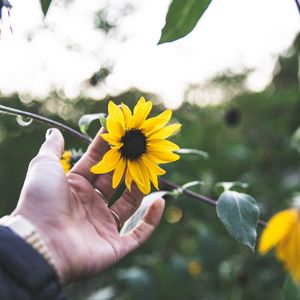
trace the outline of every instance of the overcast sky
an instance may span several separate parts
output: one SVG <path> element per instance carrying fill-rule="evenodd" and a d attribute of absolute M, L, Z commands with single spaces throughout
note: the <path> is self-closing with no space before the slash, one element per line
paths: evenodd
<path fill-rule="evenodd" d="M 85 81 L 103 64 L 110 64 L 113 68 L 113 73 L 108 77 L 105 85 L 84 92 L 97 99 L 103 98 L 107 93 L 115 95 L 132 87 L 159 94 L 166 105 L 175 107 L 181 102 L 185 88 L 189 83 L 202 84 L 210 78 L 230 68 L 237 72 L 246 68 L 253 68 L 257 70 L 248 80 L 249 87 L 255 90 L 263 88 L 270 78 L 277 56 L 287 50 L 300 28 L 300 18 L 294 0 L 214 0 L 192 33 L 180 40 L 169 44 L 157 45 L 170 1 L 166 0 L 147 1 L 143 0 L 120 1 L 116 0 L 69 0 L 66 7 L 62 1 L 54 1 L 46 19 L 47 29 L 43 24 L 43 20 L 38 0 L 10 0 L 13 5 L 10 19 L 3 13 L 3 32 L 0 43 L 0 89 L 5 95 L 16 91 L 22 94 L 31 94 L 35 97 L 45 97 L 53 89 L 63 90 L 65 95 L 69 98 L 75 97 L 86 88 Z M 107 36 L 95 29 L 93 13 L 102 8 L 108 8 L 108 18 L 118 24 L 118 29 Z M 14 31 L 13 35 L 8 29 L 10 22 Z"/>

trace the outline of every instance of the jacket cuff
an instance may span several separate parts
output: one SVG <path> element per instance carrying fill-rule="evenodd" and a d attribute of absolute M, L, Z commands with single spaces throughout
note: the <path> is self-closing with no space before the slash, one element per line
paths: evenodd
<path fill-rule="evenodd" d="M 4 226 L 0 226 L 0 267 L 2 271 L 15 281 L 21 288 L 28 291 L 31 295 L 35 295 L 36 299 L 45 299 L 65 300 L 65 296 L 56 273 L 43 257 L 32 247 L 10 229 Z"/>

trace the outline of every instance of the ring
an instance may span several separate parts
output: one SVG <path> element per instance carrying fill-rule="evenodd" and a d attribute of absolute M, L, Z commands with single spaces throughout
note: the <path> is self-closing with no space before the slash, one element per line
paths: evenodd
<path fill-rule="evenodd" d="M 104 202 L 105 200 L 106 206 L 108 206 L 108 202 L 105 198 L 103 194 L 97 189 L 96 188 L 94 189 L 97 194 L 101 197 Z"/>
<path fill-rule="evenodd" d="M 118 230 L 122 229 L 121 228 L 121 223 L 119 215 L 114 211 L 110 209 L 110 211 L 117 225 Z"/>

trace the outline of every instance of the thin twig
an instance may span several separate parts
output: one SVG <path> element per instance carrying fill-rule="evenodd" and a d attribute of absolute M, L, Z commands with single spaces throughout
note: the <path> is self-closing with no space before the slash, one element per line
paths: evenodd
<path fill-rule="evenodd" d="M 91 138 L 84 135 L 72 128 L 61 123 L 45 117 L 32 113 L 12 108 L 6 106 L 0 105 L 0 113 L 3 112 L 12 115 L 19 116 L 17 115 L 28 117 L 39 122 L 45 123 L 50 125 L 54 127 L 68 132 L 74 136 L 80 139 L 85 143 L 90 144 L 92 140 Z M 171 190 L 178 190 L 180 189 L 183 194 L 198 201 L 203 202 L 210 205 L 215 207 L 217 202 L 216 200 L 212 199 L 200 194 L 194 192 L 188 189 L 183 189 L 178 185 L 165 179 L 160 177 L 159 180 L 160 184 L 164 189 Z M 260 219 L 257 223 L 264 227 L 266 226 L 266 222 Z"/>
<path fill-rule="evenodd" d="M 200 194 L 194 192 L 188 189 L 181 189 L 182 194 L 183 194 L 198 201 L 203 202 L 210 205 L 215 207 L 217 202 L 216 200 L 212 199 Z M 159 180 L 161 186 L 162 184 L 162 187 L 168 190 L 173 190 L 180 189 L 180 186 L 163 178 L 160 177 Z M 258 224 L 259 224 L 264 227 L 266 226 L 266 222 L 262 220 L 258 220 Z"/>
<path fill-rule="evenodd" d="M 12 115 L 18 116 L 22 116 L 30 118 L 39 122 L 47 124 L 59 129 L 69 132 L 69 133 L 87 143 L 90 143 L 93 139 L 89 137 L 85 135 L 84 135 L 70 127 L 59 122 L 53 120 L 33 113 L 20 110 L 2 105 L 0 105 L 0 112 L 1 112 Z"/>

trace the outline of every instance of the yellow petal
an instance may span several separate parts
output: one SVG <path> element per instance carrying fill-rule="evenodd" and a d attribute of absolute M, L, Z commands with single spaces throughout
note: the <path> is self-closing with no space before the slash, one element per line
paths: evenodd
<path fill-rule="evenodd" d="M 139 107 L 136 111 L 133 116 L 132 123 L 132 128 L 140 128 L 143 123 L 146 119 L 150 112 L 152 108 L 152 103 L 153 102 L 149 101 Z"/>
<path fill-rule="evenodd" d="M 97 164 L 93 166 L 90 170 L 92 173 L 97 174 L 103 174 L 112 171 L 116 166 L 121 157 L 121 155 L 120 151 L 116 148 L 111 148 L 104 156 L 102 160 Z"/>
<path fill-rule="evenodd" d="M 144 189 L 143 193 L 145 194 L 149 194 L 151 190 L 151 186 L 150 182 L 149 173 L 147 169 L 144 164 L 143 164 L 141 160 L 139 160 L 138 164 L 139 170 L 140 168 L 142 175 L 143 173 L 144 181 Z"/>
<path fill-rule="evenodd" d="M 159 167 L 155 161 L 150 159 L 148 155 L 148 154 L 141 156 L 141 159 L 143 163 L 149 171 L 150 172 L 159 175 L 163 175 L 167 172 L 166 171 Z"/>
<path fill-rule="evenodd" d="M 120 138 L 119 138 L 112 134 L 108 133 L 102 133 L 104 134 L 100 134 L 101 138 L 107 142 L 111 145 L 114 145 L 115 146 L 121 143 L 121 142 Z"/>
<path fill-rule="evenodd" d="M 125 130 L 120 123 L 115 121 L 110 117 L 107 118 L 107 124 L 106 122 L 108 132 L 112 135 L 115 136 L 120 137 L 124 136 L 125 132 Z"/>
<path fill-rule="evenodd" d="M 157 174 L 153 173 L 155 172 L 148 171 L 149 175 L 149 178 L 152 183 L 157 190 L 159 190 L 158 183 L 158 178 Z"/>
<path fill-rule="evenodd" d="M 275 250 L 276 248 L 276 256 L 279 260 L 284 261 L 285 261 L 287 245 L 287 243 L 289 236 L 286 236 L 285 238 L 278 242 L 278 245 L 277 243 Z"/>
<path fill-rule="evenodd" d="M 153 174 L 152 173 L 150 179 L 153 185 L 156 189 L 157 190 L 159 190 L 158 181 L 158 176 Z"/>
<path fill-rule="evenodd" d="M 104 161 L 100 161 L 99 163 L 93 166 L 90 170 L 92 173 L 97 174 L 104 174 L 110 172 L 114 169 L 115 169 L 115 163 L 114 165 L 105 163 Z"/>
<path fill-rule="evenodd" d="M 124 116 L 122 111 L 114 102 L 110 101 L 109 100 L 108 108 L 108 112 L 109 118 L 110 118 L 116 122 L 118 122 L 124 129 L 125 127 L 125 123 Z"/>
<path fill-rule="evenodd" d="M 140 98 L 138 102 L 135 106 L 134 109 L 133 114 L 137 114 L 136 113 L 146 102 L 145 98 L 144 97 L 140 97 Z"/>
<path fill-rule="evenodd" d="M 146 191 L 145 186 L 140 184 L 141 183 L 136 182 L 136 184 L 138 188 L 142 193 L 146 195 L 147 193 L 147 189 Z"/>
<path fill-rule="evenodd" d="M 142 174 L 137 162 L 128 160 L 128 173 L 131 175 L 132 179 L 133 180 L 134 180 L 137 186 L 142 193 L 147 194 L 147 191 L 145 187 L 143 174 Z"/>
<path fill-rule="evenodd" d="M 182 125 L 178 123 L 177 123 L 165 127 L 149 135 L 148 140 L 150 141 L 156 139 L 163 139 L 167 138 L 172 135 L 176 133 L 176 131 L 178 131 Z"/>
<path fill-rule="evenodd" d="M 150 118 L 146 120 L 145 121 L 142 126 L 146 135 L 147 136 L 156 131 L 162 128 L 168 123 L 171 118 L 172 114 L 172 112 L 171 110 L 167 110 L 155 117 Z"/>
<path fill-rule="evenodd" d="M 296 224 L 291 230 L 288 235 L 286 239 L 284 252 L 284 260 L 286 264 L 287 269 L 291 272 L 293 277 L 295 281 L 299 281 L 300 277 L 300 266 L 299 253 L 300 249 L 299 244 L 300 237 L 299 236 L 299 224 Z"/>
<path fill-rule="evenodd" d="M 112 182 L 112 187 L 115 189 L 119 184 L 123 176 L 125 170 L 126 164 L 126 160 L 122 158 L 121 158 L 117 164 L 113 175 Z"/>
<path fill-rule="evenodd" d="M 132 177 L 129 171 L 129 169 L 127 166 L 125 180 L 125 184 L 128 190 L 131 192 L 131 189 Z"/>
<path fill-rule="evenodd" d="M 137 162 L 135 161 L 128 160 L 128 168 L 131 175 L 134 181 L 139 185 L 144 186 L 144 177 L 141 171 Z"/>
<path fill-rule="evenodd" d="M 300 248 L 300 225 L 298 222 L 297 230 L 296 228 L 295 234 L 297 241 L 297 246 L 295 250 L 295 255 L 296 264 L 294 265 L 293 276 L 294 280 L 299 283 L 300 281 L 300 262 L 299 258 Z"/>
<path fill-rule="evenodd" d="M 147 145 L 147 149 L 150 153 L 153 151 L 158 151 L 162 152 L 169 151 L 175 151 L 179 149 L 179 146 L 174 143 L 171 142 L 167 140 L 151 140 Z"/>
<path fill-rule="evenodd" d="M 160 164 L 173 162 L 179 159 L 181 157 L 177 154 L 175 154 L 171 152 L 156 151 L 152 151 L 151 153 L 150 151 L 148 155 L 151 160 L 155 161 L 155 162 Z"/>
<path fill-rule="evenodd" d="M 128 106 L 123 103 L 122 104 L 122 108 L 124 116 L 125 122 L 125 126 L 126 130 L 130 130 L 132 127 L 131 128 L 132 120 L 132 115 L 131 111 Z"/>
<path fill-rule="evenodd" d="M 291 229 L 297 221 L 298 217 L 298 211 L 295 209 L 289 209 L 280 212 L 275 215 L 271 218 L 263 232 L 260 240 L 259 247 L 258 251 L 262 254 L 264 254 L 286 237 Z"/>

